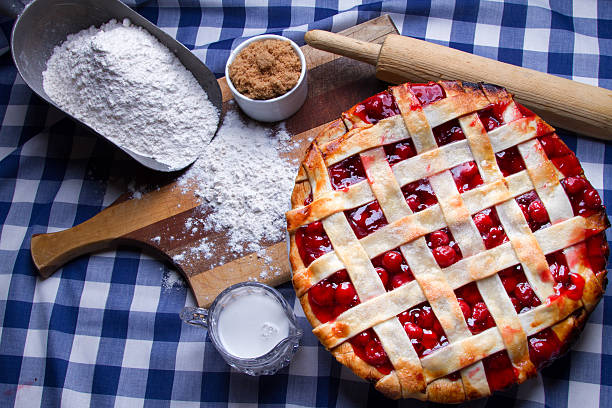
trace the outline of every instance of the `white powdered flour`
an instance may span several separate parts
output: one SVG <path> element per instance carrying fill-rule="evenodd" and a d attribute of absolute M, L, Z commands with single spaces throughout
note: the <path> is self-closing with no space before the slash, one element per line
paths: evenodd
<path fill-rule="evenodd" d="M 50 98 L 60 107 L 116 143 L 144 156 L 152 157 L 174 169 L 181 168 L 193 161 L 200 151 L 194 147 L 208 142 L 214 134 L 219 114 L 193 76 L 180 62 L 173 53 L 144 29 L 133 25 L 126 19 L 122 24 L 112 20 L 98 28 L 93 27 L 68 36 L 66 41 L 55 48 L 43 74 L 43 87 Z"/>
<path fill-rule="evenodd" d="M 281 158 L 278 154 L 295 146 L 287 144 L 289 137 L 282 126 L 278 129 L 271 130 L 252 122 L 244 123 L 235 111 L 229 111 L 226 115 L 222 126 L 211 143 L 204 148 L 200 157 L 178 181 L 187 193 L 193 190 L 213 212 L 200 219 L 188 219 L 185 226 L 186 231 L 192 230 L 196 224 L 206 230 L 223 231 L 228 237 L 231 251 L 238 254 L 257 252 L 265 258 L 260 242 L 265 241 L 269 244 L 282 240 L 285 235 L 285 219 L 284 214 L 288 209 L 295 176 L 296 164 Z M 198 247 L 190 249 L 191 255 L 203 256 L 208 259 L 214 254 L 214 244 L 204 238 Z"/>
<path fill-rule="evenodd" d="M 190 259 L 214 259 L 213 267 L 229 261 L 228 251 L 238 255 L 256 252 L 266 266 L 254 279 L 265 278 L 269 272 L 278 273 L 278 268 L 266 254 L 262 244 L 272 244 L 285 238 L 285 212 L 289 207 L 297 163 L 282 158 L 281 154 L 297 147 L 283 125 L 271 129 L 250 121 L 245 124 L 234 109 L 225 116 L 223 125 L 211 143 L 206 144 L 214 134 L 218 113 L 192 75 L 183 67 L 175 56 L 146 31 L 127 22 L 111 21 L 97 29 L 93 27 L 70 36 L 64 43 L 55 49 L 44 73 L 44 88 L 48 95 L 60 106 L 118 144 L 177 168 L 199 158 L 178 180 L 185 193 L 198 195 L 206 207 L 205 211 L 186 220 L 184 231 L 192 235 L 207 231 L 221 232 L 228 237 L 229 248 L 216 248 L 214 242 L 204 237 L 194 247 L 174 256 L 175 261 L 186 262 Z M 175 274 L 165 279 L 167 288 L 175 286 Z M 143 196 L 131 183 L 130 189 L 137 200 Z M 157 236 L 151 240 L 158 245 L 162 237 Z"/>

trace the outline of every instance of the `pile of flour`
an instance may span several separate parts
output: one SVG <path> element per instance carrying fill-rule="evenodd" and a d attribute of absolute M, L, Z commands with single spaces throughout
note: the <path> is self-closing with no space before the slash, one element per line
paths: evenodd
<path fill-rule="evenodd" d="M 43 87 L 50 98 L 59 106 L 117 144 L 145 156 L 152 157 L 174 169 L 182 168 L 195 159 L 200 152 L 200 146 L 205 145 L 214 135 L 219 114 L 193 76 L 180 62 L 173 53 L 143 28 L 132 25 L 126 18 L 122 23 L 112 20 L 98 28 L 93 27 L 68 36 L 66 41 L 55 48 L 43 74 Z"/>
<path fill-rule="evenodd" d="M 185 226 L 187 232 L 200 228 L 225 233 L 229 239 L 229 251 L 239 254 L 262 251 L 261 242 L 273 243 L 284 239 L 285 221 L 284 213 L 289 209 L 291 192 L 294 184 L 297 163 L 281 158 L 280 153 L 296 148 L 289 140 L 289 136 L 283 126 L 271 129 L 261 126 L 254 122 L 243 122 L 236 111 L 230 110 L 225 117 L 222 126 L 211 143 L 204 148 L 200 157 L 179 180 L 186 193 L 194 190 L 212 212 L 204 217 L 188 219 Z M 214 252 L 213 244 L 204 238 L 197 247 L 190 250 L 190 254 L 179 254 L 178 256 L 196 255 L 210 258 Z"/>

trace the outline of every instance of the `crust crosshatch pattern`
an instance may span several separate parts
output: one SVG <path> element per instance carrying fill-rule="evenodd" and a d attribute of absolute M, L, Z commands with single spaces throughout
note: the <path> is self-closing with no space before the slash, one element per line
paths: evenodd
<path fill-rule="evenodd" d="M 515 102 L 505 89 L 492 85 L 450 81 L 425 84 L 405 84 L 392 87 L 354 106 L 321 132 L 306 153 L 297 177 L 287 221 L 291 242 L 290 256 L 295 290 L 320 342 L 340 361 L 389 397 L 454 402 L 483 397 L 535 375 L 536 371 L 563 353 L 578 334 L 605 290 L 608 249 L 603 232 L 609 225 L 600 197 L 586 179 L 577 158 L 541 118 Z"/>

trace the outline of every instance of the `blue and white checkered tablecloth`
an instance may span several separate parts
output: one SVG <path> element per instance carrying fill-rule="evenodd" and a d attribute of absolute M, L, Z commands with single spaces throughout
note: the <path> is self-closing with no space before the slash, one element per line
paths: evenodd
<path fill-rule="evenodd" d="M 32 94 L 19 77 L 7 52 L 0 60 L 0 406 L 105 406 L 146 407 L 239 406 L 258 404 L 269 406 L 378 406 L 387 402 L 371 387 L 335 361 L 316 341 L 288 283 L 280 289 L 294 307 L 306 335 L 292 364 L 275 376 L 253 378 L 231 371 L 211 345 L 204 330 L 182 324 L 177 312 L 195 302 L 182 280 L 163 263 L 129 247 L 77 259 L 46 280 L 38 279 L 29 256 L 31 234 L 57 231 L 87 220 L 113 201 L 142 170 L 105 143 L 80 128 Z M 185 44 L 220 77 L 231 48 L 252 34 L 281 33 L 303 45 L 303 32 L 315 28 L 338 31 L 388 12 L 402 34 L 445 44 L 462 50 L 612 89 L 612 2 L 588 0 L 453 1 L 449 0 L 372 2 L 364 5 L 352 0 L 310 0 L 287 2 L 270 0 L 234 1 L 163 0 L 130 2 L 137 11 Z M 569 354 L 526 384 L 478 402 L 475 406 L 579 406 L 583 408 L 612 404 L 612 298 L 606 295 L 589 320 L 585 332 Z M 561 136 L 578 155 L 591 182 L 598 189 L 608 207 L 612 208 L 612 145 L 562 132 Z M 0 19 L 0 33 L 8 38 L 13 21 Z M 406 400 L 398 404 L 417 407 L 423 404 Z M 143 176 L 157 182 L 150 172 Z"/>

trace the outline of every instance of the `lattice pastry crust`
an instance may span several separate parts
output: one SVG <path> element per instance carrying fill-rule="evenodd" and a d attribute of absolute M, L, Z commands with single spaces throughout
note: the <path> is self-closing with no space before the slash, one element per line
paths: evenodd
<path fill-rule="evenodd" d="M 581 330 L 588 315 L 602 296 L 606 282 L 605 263 L 588 261 L 592 239 L 609 225 L 603 206 L 596 206 L 575 216 L 581 205 L 567 193 L 569 182 L 591 188 L 571 151 L 562 160 L 549 156 L 552 143 L 562 152 L 567 148 L 541 118 L 515 103 L 511 95 L 498 86 L 451 81 L 425 85 L 404 84 L 394 87 L 353 107 L 321 132 L 309 148 L 299 170 L 292 198 L 292 210 L 286 214 L 291 243 L 290 255 L 294 286 L 306 315 L 322 344 L 341 362 L 390 398 L 414 398 L 444 402 L 455 402 L 487 396 L 500 385 L 491 382 L 492 358 L 510 362 L 512 383 L 520 383 L 534 375 L 543 362 L 530 356 L 544 330 L 556 345 L 555 358 Z M 351 283 L 339 284 L 356 292 L 357 300 L 339 310 L 322 308 L 325 322 L 319 320 L 308 295 L 315 285 L 333 281 L 339 272 Z M 402 267 L 412 280 L 394 278 L 392 286 L 375 265 L 386 252 L 401 253 Z M 375 336 L 384 353 L 373 354 L 380 364 L 370 364 L 354 339 L 364 331 L 363 339 Z M 432 189 L 436 201 L 415 208 L 405 190 L 414 184 Z M 363 207 L 385 220 L 364 233 L 356 226 Z M 313 248 L 327 248 L 305 262 L 303 244 L 308 226 L 320 232 L 311 240 Z M 423 352 L 423 345 L 406 334 L 415 329 L 414 338 L 438 329 L 438 344 Z M 440 237 L 453 240 L 459 249 L 448 258 L 431 242 Z M 459 295 L 466 285 L 477 286 L 480 300 L 470 306 Z M 507 286 L 515 276 L 505 274 L 508 269 L 521 270 L 526 280 L 508 291 Z M 485 234 L 481 231 L 483 211 L 499 222 Z M 427 301 L 436 320 L 426 320 L 414 309 Z M 507 171 L 499 161 L 514 154 L 513 165 L 522 164 L 518 171 Z M 532 303 L 518 311 L 513 295 L 524 298 L 527 291 Z M 480 327 L 476 308 L 483 302 L 487 320 Z M 334 166 L 342 166 L 349 178 L 334 180 Z M 551 264 L 550 258 L 561 252 L 567 263 Z M 522 197 L 537 197 L 538 204 L 521 205 Z M 406 319 L 427 322 L 418 328 L 406 324 Z M 540 223 L 529 224 L 532 206 Z M 600 245 L 603 259 L 607 259 L 605 239 Z M 469 173 L 472 180 L 463 185 L 461 177 Z M 365 348 L 365 355 L 373 350 L 370 339 Z M 502 229 L 503 238 L 492 236 Z"/>

